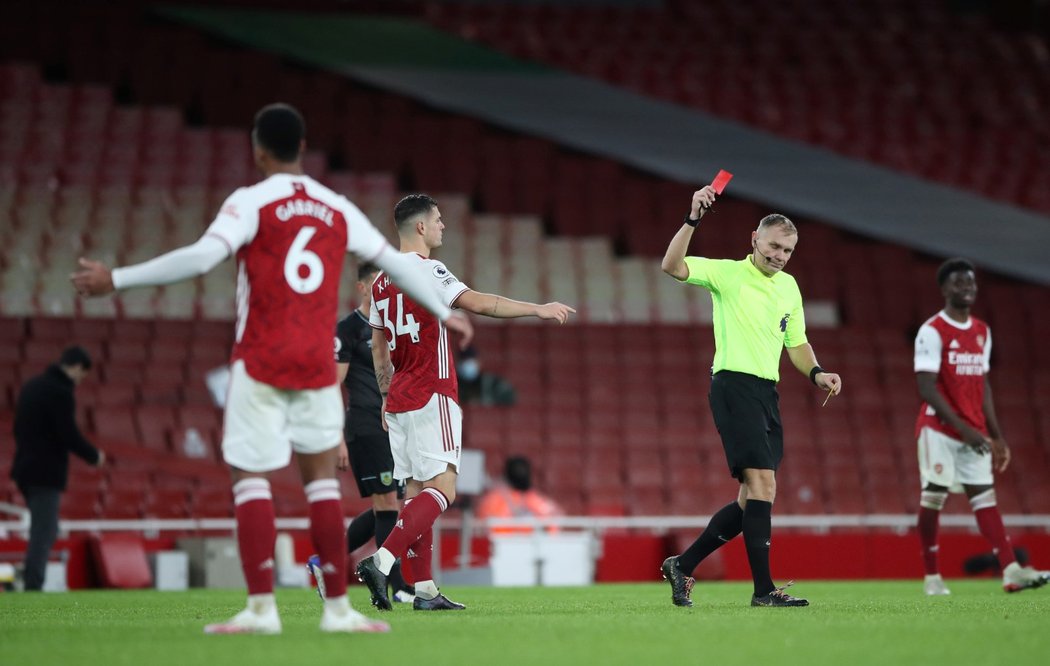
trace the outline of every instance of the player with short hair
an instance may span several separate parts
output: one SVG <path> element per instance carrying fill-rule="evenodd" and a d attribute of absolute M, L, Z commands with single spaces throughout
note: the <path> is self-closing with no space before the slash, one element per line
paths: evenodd
<path fill-rule="evenodd" d="M 752 253 L 740 261 L 685 256 L 691 239 L 703 215 L 715 201 L 716 190 L 709 185 L 693 193 L 691 210 L 665 252 L 662 269 L 677 280 L 705 288 L 712 293 L 715 348 L 709 401 L 713 417 L 722 440 L 730 474 L 740 482 L 738 498 L 715 513 L 705 531 L 679 556 L 666 558 L 661 570 L 671 586 L 674 605 L 691 607 L 692 571 L 706 557 L 739 534 L 743 535 L 754 584 L 753 606 L 807 606 L 809 601 L 791 596 L 774 584 L 770 573 L 771 513 L 776 490 L 776 473 L 783 455 L 783 438 L 777 390 L 781 355 L 785 348 L 793 366 L 821 389 L 837 395 L 842 387 L 840 376 L 821 369 L 806 336 L 802 297 L 794 278 L 783 271 L 798 244 L 798 231 L 788 218 L 777 213 L 765 216 L 751 235 Z"/>
<path fill-rule="evenodd" d="M 461 445 L 461 422 L 456 373 L 445 327 L 381 274 L 373 285 L 370 323 L 374 330 L 372 346 L 376 376 L 384 401 L 383 409 L 395 465 L 395 478 L 407 481 L 405 505 L 392 532 L 375 555 L 360 562 L 356 574 L 368 585 L 374 606 L 382 610 L 390 610 L 386 580 L 396 559 L 407 555 L 402 564 L 415 580 L 415 610 L 448 610 L 465 608 L 441 595 L 432 577 L 433 522 L 454 500 Z M 499 319 L 533 316 L 562 323 L 576 310 L 557 302 L 540 305 L 472 291 L 440 262 L 429 258 L 432 250 L 441 246 L 444 226 L 436 200 L 417 193 L 406 197 L 397 204 L 394 212 L 401 248 L 447 306 Z"/>
<path fill-rule="evenodd" d="M 927 595 L 950 595 L 939 571 L 938 554 L 939 517 L 949 493 L 965 491 L 981 533 L 992 545 L 1002 569 L 1004 591 L 1015 592 L 1045 585 L 1050 577 L 1047 573 L 1022 566 L 1017 562 L 996 503 L 993 471 L 1004 472 L 1010 461 L 1010 451 L 1000 431 L 988 376 L 993 338 L 989 326 L 969 312 L 978 294 L 974 265 L 965 259 L 953 258 L 943 263 L 938 269 L 937 280 L 945 300 L 944 309 L 926 321 L 920 328 L 915 340 L 914 370 L 922 403 L 917 420 L 918 458 L 922 485 L 918 523 L 925 573 L 924 590 Z"/>
<path fill-rule="evenodd" d="M 393 478 L 394 466 L 388 434 L 382 424 L 382 399 L 374 371 L 372 351 L 372 329 L 369 324 L 372 285 L 380 271 L 376 265 L 364 263 L 358 267 L 358 279 L 355 284 L 359 307 L 337 323 L 335 338 L 335 356 L 339 381 L 345 385 L 348 398 L 345 431 L 346 452 L 340 454 L 352 470 L 361 498 L 371 498 L 372 506 L 354 518 L 347 529 L 347 552 L 351 553 L 373 538 L 378 549 L 395 526 L 404 486 Z M 414 590 L 406 584 L 400 574 L 400 566 L 395 564 L 388 581 L 394 591 L 393 600 L 408 603 L 414 599 Z M 324 598 L 326 592 L 319 565 L 315 564 L 316 556 L 312 556 L 307 565 L 317 581 L 319 594 Z"/>
<path fill-rule="evenodd" d="M 251 136 L 255 163 L 265 178 L 257 184 L 238 189 L 229 197 L 202 237 L 195 243 L 134 266 L 111 270 L 99 262 L 82 259 L 72 281 L 81 295 L 101 295 L 120 289 L 175 283 L 201 275 L 231 256 L 236 256 L 238 272 L 235 344 L 231 356 L 231 377 L 224 417 L 223 456 L 231 468 L 239 549 L 249 594 L 247 608 L 226 622 L 206 626 L 206 633 L 280 633 L 281 624 L 273 594 L 274 510 L 268 474 L 288 465 L 294 449 L 310 508 L 310 534 L 320 558 L 328 591 L 320 627 L 326 632 L 387 631 L 386 623 L 371 620 L 352 609 L 346 596 L 345 539 L 336 468 L 344 416 L 330 344 L 337 317 L 340 276 L 347 251 L 378 265 L 450 327 L 469 334 L 471 325 L 440 301 L 405 256 L 396 252 L 353 203 L 302 173 L 305 127 L 301 114 L 289 105 L 272 104 L 257 112 Z"/>

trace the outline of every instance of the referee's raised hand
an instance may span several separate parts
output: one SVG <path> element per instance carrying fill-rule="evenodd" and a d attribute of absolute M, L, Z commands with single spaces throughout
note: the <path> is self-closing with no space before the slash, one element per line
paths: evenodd
<path fill-rule="evenodd" d="M 712 186 L 708 185 L 693 193 L 690 218 L 694 220 L 699 220 L 710 208 L 716 200 L 717 195 Z"/>

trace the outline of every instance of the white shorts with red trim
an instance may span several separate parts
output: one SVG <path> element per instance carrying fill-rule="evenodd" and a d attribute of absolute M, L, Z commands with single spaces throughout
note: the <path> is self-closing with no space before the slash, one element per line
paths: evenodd
<path fill-rule="evenodd" d="M 390 413 L 386 414 L 391 451 L 394 461 L 394 477 L 399 480 L 411 478 L 418 481 L 427 481 L 445 471 L 450 463 L 458 470 L 460 460 L 462 436 L 462 413 L 458 404 L 446 396 L 435 393 L 426 405 L 418 410 L 400 413 Z"/>
<path fill-rule="evenodd" d="M 947 487 L 952 492 L 963 492 L 963 485 L 982 486 L 994 484 L 991 457 L 989 453 L 982 454 L 963 442 L 931 428 L 923 427 L 918 438 L 918 453 L 921 482 L 924 488 L 927 483 Z"/>
<path fill-rule="evenodd" d="M 222 448 L 224 460 L 233 467 L 250 472 L 263 472 L 281 469 L 289 464 L 292 451 L 310 454 L 317 453 L 339 446 L 343 437 L 344 411 L 339 386 L 334 385 L 320 389 L 292 390 L 279 389 L 254 379 L 247 374 L 243 361 L 236 361 L 232 366 L 225 410 Z"/>

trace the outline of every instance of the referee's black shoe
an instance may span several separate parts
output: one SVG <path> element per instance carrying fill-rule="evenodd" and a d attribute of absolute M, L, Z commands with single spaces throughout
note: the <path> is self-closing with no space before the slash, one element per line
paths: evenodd
<path fill-rule="evenodd" d="M 424 599 L 417 594 L 413 602 L 413 610 L 435 611 L 442 610 L 465 610 L 465 605 L 452 601 L 440 593 L 435 597 L 431 599 Z"/>
<path fill-rule="evenodd" d="M 672 601 L 675 606 L 690 607 L 694 605 L 690 597 L 691 591 L 695 583 L 695 579 L 684 574 L 677 566 L 677 558 L 673 556 L 664 560 L 662 564 L 661 569 L 663 576 L 670 584 L 672 591 Z"/>
<path fill-rule="evenodd" d="M 791 596 L 783 590 L 793 585 L 792 581 L 783 586 L 776 588 L 768 594 L 760 597 L 753 595 L 750 606 L 779 607 L 804 607 L 809 605 L 808 600 Z"/>
<path fill-rule="evenodd" d="M 362 559 L 356 569 L 356 574 L 359 580 L 367 586 L 371 594 L 371 602 L 373 606 L 382 611 L 390 611 L 392 607 L 387 591 L 387 577 L 378 568 L 372 556 Z"/>

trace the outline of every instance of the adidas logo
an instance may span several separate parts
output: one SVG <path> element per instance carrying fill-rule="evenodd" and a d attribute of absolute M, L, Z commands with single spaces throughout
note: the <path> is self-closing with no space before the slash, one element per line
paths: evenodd
<path fill-rule="evenodd" d="M 958 341 L 954 339 L 953 339 L 949 345 L 950 350 L 951 349 L 956 349 L 960 347 L 960 345 Z"/>

